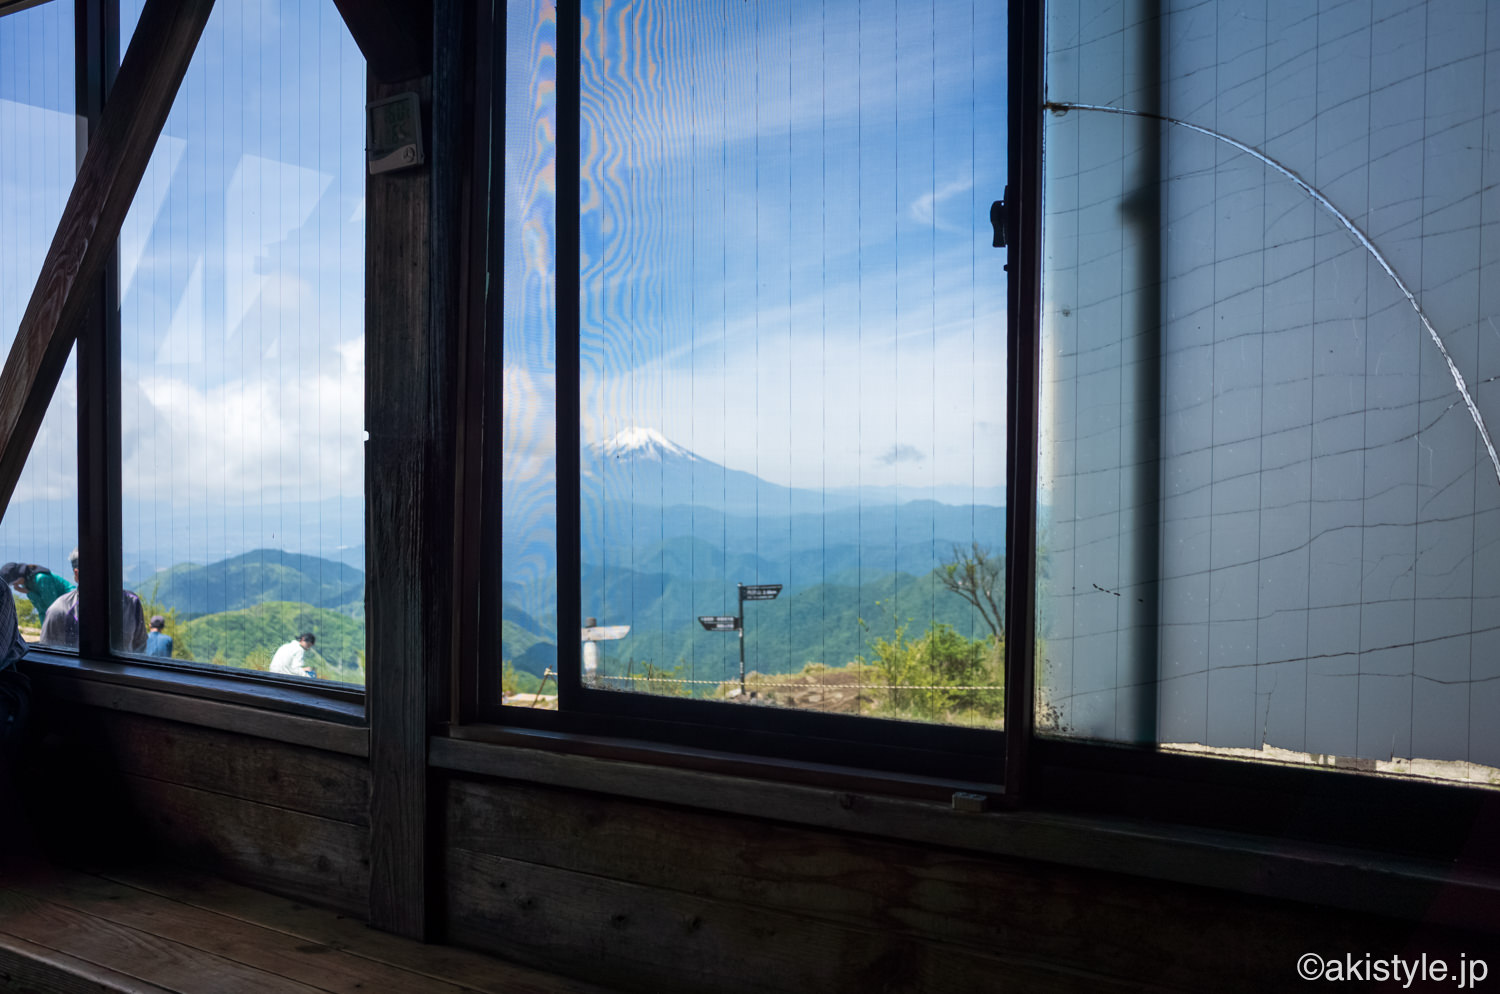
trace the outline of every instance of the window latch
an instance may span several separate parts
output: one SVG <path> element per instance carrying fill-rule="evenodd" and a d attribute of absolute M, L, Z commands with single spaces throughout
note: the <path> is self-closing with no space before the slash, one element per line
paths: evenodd
<path fill-rule="evenodd" d="M 1009 188 L 1007 184 L 1004 193 L 1005 199 L 994 201 L 991 206 L 989 214 L 990 222 L 993 228 L 993 247 L 1002 248 L 1007 246 L 1008 228 L 1007 219 Z"/>

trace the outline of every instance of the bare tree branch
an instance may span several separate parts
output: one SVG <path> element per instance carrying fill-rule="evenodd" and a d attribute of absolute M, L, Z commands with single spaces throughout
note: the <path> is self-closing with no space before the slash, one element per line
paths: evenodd
<path fill-rule="evenodd" d="M 1004 643 L 1004 556 L 992 554 L 988 548 L 975 541 L 967 551 L 955 543 L 950 561 L 944 564 L 938 575 L 945 588 L 957 594 L 976 608 L 998 641 Z"/>

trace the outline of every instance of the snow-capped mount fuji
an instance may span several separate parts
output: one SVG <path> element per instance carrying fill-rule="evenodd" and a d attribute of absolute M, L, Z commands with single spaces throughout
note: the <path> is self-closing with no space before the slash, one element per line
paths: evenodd
<path fill-rule="evenodd" d="M 682 459 L 690 461 L 700 461 L 698 456 L 668 439 L 656 429 L 636 426 L 624 429 L 606 440 L 591 444 L 590 449 L 597 459 L 627 459 L 664 461 L 672 459 Z"/>
<path fill-rule="evenodd" d="M 731 469 L 677 444 L 654 428 L 631 426 L 586 447 L 582 466 L 585 507 L 591 500 L 663 507 L 693 506 L 732 515 L 801 514 L 851 506 L 857 502 L 848 495 L 784 487 L 742 471 Z"/>

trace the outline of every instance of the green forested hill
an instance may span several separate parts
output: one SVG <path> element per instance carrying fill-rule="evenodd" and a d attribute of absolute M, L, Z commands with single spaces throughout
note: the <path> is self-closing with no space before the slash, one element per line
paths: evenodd
<path fill-rule="evenodd" d="M 907 636 L 918 637 L 931 622 L 947 623 L 966 638 L 979 639 L 990 633 L 976 611 L 959 596 L 943 588 L 934 572 L 921 577 L 897 573 L 869 579 L 859 585 L 827 584 L 811 587 L 769 602 L 746 604 L 746 669 L 767 673 L 799 672 L 810 661 L 838 668 L 869 652 L 869 642 L 874 636 L 890 637 L 898 624 L 907 626 Z M 738 669 L 738 643 L 733 633 L 705 632 L 695 619 L 698 614 L 734 614 L 737 608 L 734 592 L 715 589 L 694 590 L 692 585 L 670 580 L 647 601 L 647 609 L 627 617 L 628 597 L 619 596 L 620 612 L 610 614 L 610 623 L 633 625 L 628 638 L 605 646 L 611 660 L 645 662 L 668 669 L 681 666 L 699 678 L 716 679 Z"/>
<path fill-rule="evenodd" d="M 266 669 L 276 649 L 304 631 L 311 631 L 318 637 L 314 649 L 323 662 L 312 661 L 322 677 L 362 683 L 365 642 L 365 627 L 362 621 L 334 611 L 301 603 L 276 601 L 259 604 L 249 608 L 204 616 L 185 623 L 178 628 L 178 637 L 189 658 L 251 669 Z"/>
<path fill-rule="evenodd" d="M 861 579 L 857 573 L 839 578 L 846 582 L 822 584 L 782 595 L 778 600 L 746 604 L 746 667 L 764 673 L 798 672 L 810 661 L 838 668 L 869 652 L 873 637 L 891 637 L 897 625 L 906 625 L 908 637 L 916 638 L 933 622 L 948 624 L 964 637 L 979 640 L 990 632 L 973 606 L 943 587 L 936 571 L 920 576 L 893 573 Z M 685 675 L 701 679 L 726 679 L 738 669 L 738 640 L 732 633 L 705 632 L 696 620 L 699 615 L 734 614 L 737 608 L 735 589 L 717 581 L 694 583 L 664 575 L 615 570 L 606 579 L 600 572 L 585 575 L 585 588 L 598 592 L 589 607 L 599 612 L 601 624 L 631 624 L 632 632 L 623 640 L 600 644 L 611 673 L 633 665 L 638 672 L 645 663 L 664 669 L 683 668 Z M 501 628 L 505 654 L 518 670 L 540 674 L 545 667 L 556 667 L 556 645 L 506 622 Z"/>
<path fill-rule="evenodd" d="M 298 602 L 339 612 L 352 617 L 363 617 L 364 574 L 352 566 L 330 560 L 271 549 L 260 549 L 207 565 L 181 563 L 158 573 L 134 588 L 141 597 L 188 617 L 243 609 L 259 603 L 275 601 Z"/>

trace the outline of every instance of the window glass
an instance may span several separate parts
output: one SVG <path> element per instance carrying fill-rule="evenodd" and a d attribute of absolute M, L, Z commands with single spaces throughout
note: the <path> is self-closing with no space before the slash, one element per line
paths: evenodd
<path fill-rule="evenodd" d="M 1483 3 L 1346 4 L 1318 9 L 1266 2 L 1168 12 L 1142 1 L 1098 9 L 1075 1 L 1048 4 L 1048 121 L 1045 139 L 1046 249 L 1039 556 L 1039 723 L 1059 735 L 1160 744 L 1176 749 L 1492 783 L 1500 781 L 1500 629 L 1500 465 L 1490 438 L 1500 407 L 1500 210 L 1491 145 L 1500 117 L 1500 23 Z"/>
<path fill-rule="evenodd" d="M 364 681 L 363 329 L 365 64 L 333 3 L 216 4 L 145 175 L 120 237 L 123 578 L 139 609 L 129 607 L 117 650 L 349 683 Z M 125 3 L 121 16 L 126 28 L 138 18 L 140 3 Z M 157 614 L 164 620 L 161 637 L 145 630 Z M 296 641 L 305 632 L 316 638 L 309 647 Z"/>
<path fill-rule="evenodd" d="M 503 240 L 501 485 L 502 563 L 501 659 L 503 700 L 510 705 L 547 708 L 556 707 L 557 628 L 555 419 L 556 415 L 555 239 L 556 195 L 556 9 L 551 0 L 506 4 L 505 129 L 494 159 L 503 162 L 503 207 L 498 210 Z"/>
<path fill-rule="evenodd" d="M 77 162 L 78 127 L 75 112 L 73 3 L 58 0 L 0 17 L 0 356 L 8 353 L 30 299 L 72 184 Z M 76 364 L 71 353 L 0 527 L 0 562 L 16 564 L 5 579 L 18 578 L 12 589 L 24 637 L 37 642 L 48 608 L 67 595 L 73 579 L 68 557 L 78 541 Z"/>
<path fill-rule="evenodd" d="M 1005 186 L 1005 5 L 967 0 L 873 3 L 594 1 L 583 3 L 581 171 L 582 612 L 586 627 L 583 682 L 604 690 L 999 728 L 1002 710 L 1006 357 L 1004 253 L 992 248 L 987 212 Z"/>

